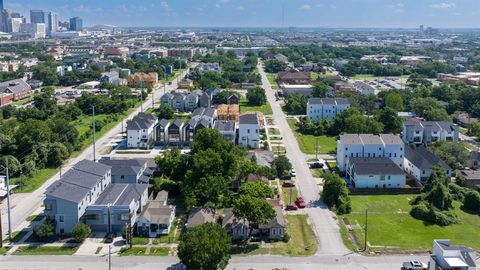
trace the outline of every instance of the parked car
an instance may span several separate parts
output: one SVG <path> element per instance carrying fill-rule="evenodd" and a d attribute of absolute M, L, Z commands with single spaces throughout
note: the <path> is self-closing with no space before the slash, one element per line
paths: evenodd
<path fill-rule="evenodd" d="M 306 206 L 306 204 L 303 198 L 302 197 L 298 197 L 295 202 L 295 203 L 298 207 L 299 208 L 305 208 Z"/>
<path fill-rule="evenodd" d="M 297 205 L 293 204 L 290 204 L 286 206 L 286 210 L 289 211 L 294 211 L 298 210 L 298 209 Z"/>
<path fill-rule="evenodd" d="M 286 181 L 281 185 L 284 187 L 288 188 L 295 187 L 295 184 L 291 182 L 287 181 Z"/>
<path fill-rule="evenodd" d="M 113 233 L 109 233 L 106 235 L 105 242 L 106 243 L 112 243 L 114 238 L 115 238 L 115 235 Z"/>
<path fill-rule="evenodd" d="M 323 164 L 319 162 L 313 162 L 315 163 L 311 163 L 310 166 L 311 169 L 318 169 L 323 168 Z"/>
<path fill-rule="evenodd" d="M 290 172 L 290 174 L 292 177 L 296 177 L 296 171 L 292 168 Z"/>
<path fill-rule="evenodd" d="M 426 270 L 428 267 L 426 263 L 418 261 L 419 260 L 411 260 L 413 261 L 405 262 L 403 263 L 403 267 L 401 267 L 405 270 Z"/>

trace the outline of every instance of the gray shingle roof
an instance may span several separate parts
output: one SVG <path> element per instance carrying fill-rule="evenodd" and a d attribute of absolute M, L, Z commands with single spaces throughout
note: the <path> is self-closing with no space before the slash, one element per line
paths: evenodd
<path fill-rule="evenodd" d="M 110 169 L 111 171 L 111 166 L 110 166 L 103 164 L 84 159 L 80 161 L 74 165 L 73 166 L 74 169 L 77 170 L 97 175 L 98 176 L 104 176 Z"/>
<path fill-rule="evenodd" d="M 229 120 L 217 120 L 216 122 L 215 120 L 214 128 L 221 131 L 235 131 L 235 121 Z"/>
<path fill-rule="evenodd" d="M 211 209 L 201 208 L 193 208 L 191 211 L 186 225 L 187 229 L 209 222 L 215 222 L 215 218 L 214 213 Z"/>
<path fill-rule="evenodd" d="M 78 203 L 83 200 L 88 193 L 90 193 L 90 189 L 63 181 L 56 181 L 48 187 L 45 193 L 46 196 L 50 196 L 72 202 Z"/>
<path fill-rule="evenodd" d="M 112 167 L 112 172 L 111 170 L 112 175 L 137 175 L 142 171 L 146 164 L 146 160 L 130 159 L 119 159 L 115 160 L 109 159 L 102 159 L 98 162 Z"/>
<path fill-rule="evenodd" d="M 155 116 L 148 114 L 143 113 L 139 113 L 134 117 L 131 120 L 127 121 L 127 130 L 136 130 L 147 129 L 152 126 L 156 122 L 157 118 Z"/>
<path fill-rule="evenodd" d="M 405 158 L 421 170 L 427 170 L 431 169 L 435 165 L 439 165 L 447 170 L 452 170 L 444 161 L 432 153 L 427 150 L 424 146 L 420 146 L 414 149 L 410 147 L 406 147 L 405 152 Z"/>
<path fill-rule="evenodd" d="M 27 83 L 21 79 L 17 79 L 13 80 L 7 81 L 0 83 L 0 93 L 3 93 L 7 91 L 17 94 L 21 93 L 25 91 L 29 91 L 31 90 L 31 86 Z"/>
<path fill-rule="evenodd" d="M 239 119 L 239 123 L 242 124 L 258 124 L 258 117 L 256 113 L 249 113 L 241 115 L 240 115 Z"/>
<path fill-rule="evenodd" d="M 391 159 L 385 157 L 369 158 L 351 157 L 349 160 L 350 164 L 354 167 L 355 173 L 362 175 L 382 175 L 386 174 L 391 175 L 402 175 L 404 174 L 403 170 L 396 165 Z"/>
<path fill-rule="evenodd" d="M 98 198 L 93 205 L 106 205 L 108 204 L 117 206 L 124 205 L 129 205 L 134 200 L 138 200 L 148 187 L 148 184 L 110 184 L 102 193 Z"/>

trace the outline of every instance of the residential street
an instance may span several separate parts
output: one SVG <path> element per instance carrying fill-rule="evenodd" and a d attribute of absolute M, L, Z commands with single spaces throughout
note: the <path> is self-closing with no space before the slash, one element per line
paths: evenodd
<path fill-rule="evenodd" d="M 43 184 L 42 186 L 32 193 L 18 194 L 11 195 L 11 205 L 12 231 L 16 231 L 19 230 L 26 218 L 36 211 L 41 206 L 44 196 L 44 192 L 48 186 L 60 177 L 60 173 L 57 173 Z M 100 139 L 97 138 L 96 147 L 96 154 L 97 160 L 100 155 L 100 151 L 105 145 L 109 144 L 111 140 L 121 132 L 122 124 L 120 123 L 109 131 Z M 80 155 L 65 162 L 62 171 L 65 172 L 74 164 L 84 159 L 93 159 L 93 146 L 91 145 L 80 154 Z M 7 200 L 5 199 L 0 206 L 2 210 L 2 225 L 4 238 L 8 236 L 8 225 L 7 204 Z M 163 85 L 154 88 L 153 95 L 148 96 L 143 105 L 144 110 L 152 106 L 152 98 L 159 99 L 164 91 Z M 166 91 L 176 90 L 177 86 L 177 79 L 174 79 L 171 85 L 166 85 Z M 141 108 L 140 107 L 136 109 L 123 121 L 124 123 L 140 112 Z M 180 76 L 184 77 L 187 72 L 183 72 Z"/>
<path fill-rule="evenodd" d="M 287 156 L 292 163 L 293 167 L 296 171 L 297 186 L 301 195 L 309 205 L 306 210 L 312 223 L 315 232 L 319 241 L 318 254 L 331 254 L 342 255 L 350 252 L 344 245 L 339 230 L 338 222 L 333 218 L 332 214 L 320 199 L 318 186 L 311 173 L 305 159 L 305 155 L 301 151 L 295 137 L 286 120 L 286 116 L 282 110 L 280 104 L 275 97 L 275 92 L 269 82 L 262 66 L 259 63 L 258 68 L 261 75 L 264 89 L 266 89 L 267 98 L 272 108 L 274 121 L 278 127 L 283 138 L 283 142 L 287 152 Z"/>

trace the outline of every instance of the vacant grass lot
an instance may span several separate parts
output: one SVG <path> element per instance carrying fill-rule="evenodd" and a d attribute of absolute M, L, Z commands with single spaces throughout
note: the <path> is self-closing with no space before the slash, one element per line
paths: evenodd
<path fill-rule="evenodd" d="M 50 246 L 23 246 L 16 249 L 18 250 L 13 253 L 13 255 L 73 255 L 79 247 L 68 247 L 60 246 L 62 247 Z"/>
<path fill-rule="evenodd" d="M 276 83 L 277 74 L 273 73 L 267 73 L 267 78 L 270 84 L 276 88 L 277 88 L 277 81 Z"/>
<path fill-rule="evenodd" d="M 273 114 L 270 104 L 267 101 L 266 104 L 259 106 L 252 106 L 248 105 L 247 100 L 243 99 L 240 102 L 239 107 L 240 105 L 240 113 L 251 112 L 257 112 L 255 111 L 261 112 L 265 115 L 269 115 Z"/>
<path fill-rule="evenodd" d="M 456 224 L 444 227 L 427 224 L 410 216 L 409 212 L 411 208 L 409 201 L 415 198 L 415 195 L 380 195 L 376 196 L 351 196 L 353 209 L 351 214 L 346 215 L 350 224 L 358 224 L 365 226 L 365 209 L 368 209 L 368 240 L 371 246 L 383 246 L 398 247 L 399 249 L 414 250 L 431 250 L 433 239 L 451 239 L 454 244 L 465 245 L 478 250 L 480 249 L 480 216 L 466 213 L 460 209 L 461 204 L 455 201 L 455 211 L 460 221 Z M 363 230 L 354 230 L 360 242 L 364 240 Z M 369 249 L 379 250 L 386 249 L 381 247 L 373 247 Z"/>
<path fill-rule="evenodd" d="M 147 247 L 136 247 L 128 248 L 124 247 L 120 249 L 119 255 L 122 256 L 168 256 L 168 255 L 170 248 L 162 247 L 151 247 L 150 251 L 151 252 L 147 255 L 146 252 Z"/>
<path fill-rule="evenodd" d="M 256 243 L 249 243 L 246 248 L 238 247 L 233 247 L 232 253 L 236 255 L 250 255 L 267 254 L 276 255 L 299 256 L 309 256 L 315 254 L 317 250 L 317 241 L 312 229 L 307 220 L 307 215 L 286 215 L 285 219 L 287 223 L 287 231 L 290 236 L 289 242 L 287 243 L 281 241 L 269 244 L 261 247 Z"/>
<path fill-rule="evenodd" d="M 296 188 L 294 187 L 290 188 L 282 188 L 283 195 L 282 198 L 285 206 L 289 204 L 294 204 L 298 196 L 298 192 Z"/>
<path fill-rule="evenodd" d="M 293 130 L 298 143 L 302 152 L 308 154 L 315 154 L 316 150 L 316 144 L 318 141 L 318 153 L 321 154 L 336 153 L 336 148 L 337 138 L 329 136 L 321 135 L 323 136 L 306 135 L 300 134 L 302 133 L 297 132 L 296 119 L 287 119 L 291 129 Z"/>
<path fill-rule="evenodd" d="M 15 190 L 15 193 L 26 193 L 35 191 L 35 190 L 43 184 L 46 180 L 50 178 L 57 173 L 59 169 L 45 168 L 47 169 L 43 169 L 39 170 L 32 175 L 30 176 L 24 176 L 22 180 L 20 177 L 11 178 L 11 182 L 12 184 L 16 184 L 21 186 L 21 189 L 20 187 Z"/>

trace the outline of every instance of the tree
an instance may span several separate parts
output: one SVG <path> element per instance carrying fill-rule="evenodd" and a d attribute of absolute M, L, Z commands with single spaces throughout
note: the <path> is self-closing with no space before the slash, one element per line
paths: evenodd
<path fill-rule="evenodd" d="M 181 153 L 180 149 L 171 149 L 165 151 L 160 155 L 155 158 L 155 162 L 158 168 L 161 168 L 163 174 L 174 179 L 175 173 L 178 169 L 181 164 L 182 160 L 181 159 Z"/>
<path fill-rule="evenodd" d="M 239 190 L 239 194 L 253 197 L 258 198 L 266 199 L 267 198 L 273 198 L 274 194 L 271 188 L 267 185 L 263 183 L 259 182 L 249 182 L 242 185 Z"/>
<path fill-rule="evenodd" d="M 181 239 L 178 248 L 178 256 L 181 261 L 188 269 L 205 270 L 225 269 L 230 258 L 231 238 L 227 233 L 220 225 L 212 223 L 207 223 L 190 228 Z"/>
<path fill-rule="evenodd" d="M 256 88 L 252 88 L 248 89 L 246 97 L 247 97 L 248 103 L 249 105 L 254 106 L 260 106 L 266 103 L 266 96 L 265 91 L 263 88 L 259 87 L 254 87 Z"/>
<path fill-rule="evenodd" d="M 385 106 L 397 112 L 402 111 L 403 111 L 404 108 L 403 99 L 401 95 L 397 93 L 393 92 L 386 94 L 385 97 Z"/>
<path fill-rule="evenodd" d="M 9 175 L 14 175 L 16 174 L 20 171 L 21 167 L 21 163 L 18 160 L 18 159 L 11 155 L 7 155 L 3 156 L 0 156 L 0 167 L 6 167 L 8 162 Z"/>
<path fill-rule="evenodd" d="M 427 76 L 416 74 L 412 74 L 408 79 L 406 84 L 408 88 L 415 89 L 422 87 L 430 87 L 432 86 L 432 82 L 429 81 L 426 77 Z"/>
<path fill-rule="evenodd" d="M 336 174 L 324 174 L 324 186 L 321 195 L 322 200 L 324 201 L 329 208 L 335 208 L 339 214 L 345 214 L 351 212 L 351 202 L 349 196 L 348 190 L 346 187 L 345 181 Z"/>
<path fill-rule="evenodd" d="M 60 142 L 56 142 L 51 145 L 49 149 L 48 160 L 48 165 L 52 167 L 56 167 L 60 166 L 63 162 L 64 160 L 68 159 L 68 158 L 70 154 L 66 146 Z"/>
<path fill-rule="evenodd" d="M 402 118 L 400 118 L 397 114 L 395 110 L 390 107 L 385 107 L 384 109 L 380 110 L 376 118 L 376 119 L 384 125 L 384 128 L 386 132 L 399 133 L 402 129 L 402 122 L 403 124 Z"/>
<path fill-rule="evenodd" d="M 306 114 L 308 96 L 297 93 L 293 93 L 288 95 L 285 102 L 285 110 L 289 112 L 289 114 L 302 114 L 302 115 Z"/>
<path fill-rule="evenodd" d="M 429 148 L 432 152 L 446 162 L 451 168 L 456 169 L 462 169 L 468 165 L 469 151 L 465 147 L 465 145 L 461 142 L 440 141 L 431 145 Z"/>
<path fill-rule="evenodd" d="M 77 243 L 81 243 L 89 236 L 91 232 L 91 227 L 84 223 L 77 223 L 73 228 L 71 233 L 73 238 Z"/>
<path fill-rule="evenodd" d="M 361 115 L 353 115 L 345 119 L 345 126 L 343 132 L 350 133 L 360 134 L 364 133 L 368 134 L 372 133 L 373 134 L 378 134 L 382 133 L 384 128 L 383 124 L 375 120 L 365 116 Z"/>
<path fill-rule="evenodd" d="M 468 132 L 467 132 L 469 136 L 471 136 L 480 137 L 480 123 L 478 122 L 473 122 L 468 125 Z"/>
<path fill-rule="evenodd" d="M 323 82 L 318 82 L 313 85 L 313 90 L 312 95 L 313 97 L 322 98 L 326 97 L 327 93 L 331 90 L 330 86 L 329 86 Z"/>
<path fill-rule="evenodd" d="M 427 194 L 426 199 L 428 201 L 439 210 L 442 211 L 453 209 L 453 199 L 448 188 L 442 183 L 438 182 L 434 186 L 431 191 Z"/>
<path fill-rule="evenodd" d="M 173 109 L 170 105 L 165 105 L 158 109 L 157 116 L 160 119 L 172 119 L 174 115 L 175 111 Z"/>
<path fill-rule="evenodd" d="M 55 234 L 55 226 L 53 223 L 53 222 L 47 220 L 41 225 L 35 233 L 36 236 L 41 239 L 47 239 L 54 236 Z"/>
<path fill-rule="evenodd" d="M 269 73 L 277 73 L 283 71 L 287 68 L 287 64 L 281 61 L 275 60 L 269 60 L 265 62 L 265 71 Z"/>
<path fill-rule="evenodd" d="M 233 207 L 233 212 L 236 218 L 247 220 L 250 225 L 250 230 L 249 235 L 250 235 L 254 227 L 261 224 L 265 224 L 271 221 L 276 215 L 276 213 L 272 206 L 263 198 L 258 198 L 247 195 L 240 195 L 240 197 L 234 202 Z"/>
<path fill-rule="evenodd" d="M 444 185 L 448 185 L 449 181 L 448 177 L 446 176 L 445 172 L 441 166 L 437 165 L 436 165 L 432 167 L 432 170 L 430 175 L 426 180 L 423 187 L 422 192 L 427 193 L 431 190 L 432 190 L 434 186 L 438 183 L 440 183 Z"/>
<path fill-rule="evenodd" d="M 292 165 L 287 157 L 283 155 L 282 155 L 275 158 L 272 164 L 272 167 L 274 167 L 276 171 L 277 176 L 280 177 L 287 173 L 292 169 Z"/>
<path fill-rule="evenodd" d="M 480 214 L 480 194 L 479 192 L 474 190 L 469 190 L 465 195 L 463 206 L 466 210 L 472 211 L 472 212 Z"/>

